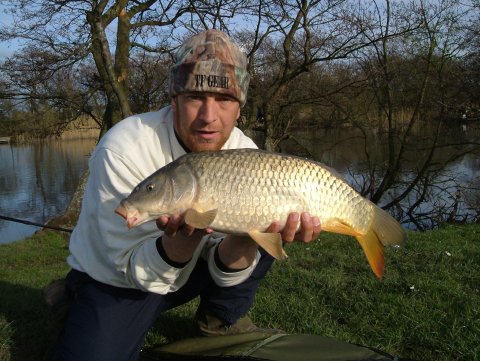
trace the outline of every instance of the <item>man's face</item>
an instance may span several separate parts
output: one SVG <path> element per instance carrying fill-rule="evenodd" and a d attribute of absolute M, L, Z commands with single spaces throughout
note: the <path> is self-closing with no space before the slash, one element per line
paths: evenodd
<path fill-rule="evenodd" d="M 172 105 L 174 113 L 174 124 L 175 130 L 185 146 L 193 152 L 197 152 L 211 150 L 220 150 L 228 139 L 237 119 L 240 115 L 240 103 L 233 98 L 229 96 L 216 93 L 192 93 L 178 94 L 172 101 Z"/>

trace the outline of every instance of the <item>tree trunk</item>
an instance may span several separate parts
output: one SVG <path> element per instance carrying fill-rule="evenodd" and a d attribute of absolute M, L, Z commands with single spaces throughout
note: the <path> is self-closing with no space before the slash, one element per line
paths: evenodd
<path fill-rule="evenodd" d="M 131 114 L 128 98 L 128 89 L 126 83 L 128 76 L 128 60 L 130 43 L 129 38 L 129 21 L 123 9 L 121 14 L 118 19 L 117 41 L 118 39 L 117 49 L 115 57 L 115 63 L 113 62 L 105 32 L 105 28 L 101 17 L 94 12 L 87 13 L 87 20 L 91 28 L 92 39 L 91 52 L 98 70 L 102 85 L 104 87 L 107 99 L 107 104 L 103 118 L 102 131 L 102 135 L 117 122 Z"/>
<path fill-rule="evenodd" d="M 73 229 L 77 223 L 78 218 L 80 213 L 83 196 L 86 184 L 88 179 L 89 172 L 87 169 L 84 173 L 80 179 L 78 185 L 70 203 L 66 211 L 62 214 L 46 222 L 46 225 L 64 228 L 69 229 Z M 70 237 L 70 233 L 59 232 L 68 244 Z"/>

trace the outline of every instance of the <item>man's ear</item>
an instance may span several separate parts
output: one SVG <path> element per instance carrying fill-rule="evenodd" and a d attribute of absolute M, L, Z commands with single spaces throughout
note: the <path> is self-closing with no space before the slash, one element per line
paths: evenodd
<path fill-rule="evenodd" d="M 174 96 L 171 101 L 172 108 L 173 112 L 176 112 L 177 102 L 177 96 Z"/>

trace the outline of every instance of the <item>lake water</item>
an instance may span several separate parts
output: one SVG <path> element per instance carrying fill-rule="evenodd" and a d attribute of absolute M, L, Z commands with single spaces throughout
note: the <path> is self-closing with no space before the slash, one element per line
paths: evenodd
<path fill-rule="evenodd" d="M 65 211 L 72 197 L 81 176 L 87 168 L 88 157 L 95 145 L 95 138 L 85 140 L 57 140 L 25 145 L 0 145 L 0 215 L 34 222 L 42 224 Z M 439 147 L 436 151 L 432 161 L 438 169 L 433 168 L 429 175 L 432 185 L 425 203 L 420 206 L 413 218 L 421 220 L 422 212 L 431 212 L 434 208 L 440 219 L 451 210 L 451 202 L 457 197 L 459 219 L 467 212 L 480 214 L 480 159 L 478 145 L 480 138 L 480 127 L 457 127 L 448 128 L 438 140 Z M 386 161 L 386 144 L 383 138 L 374 132 L 368 136 L 368 142 L 358 131 L 351 129 L 328 130 L 318 129 L 310 129 L 296 132 L 294 139 L 282 144 L 283 150 L 290 153 L 297 153 L 311 157 L 335 168 L 359 191 L 365 182 L 368 162 L 375 164 L 375 174 L 380 173 Z M 423 134 L 415 136 L 415 147 L 408 150 L 403 174 L 405 185 L 409 184 L 410 178 L 421 165 L 423 157 L 428 156 L 428 137 Z M 0 243 L 7 243 L 22 239 L 31 235 L 41 228 L 0 219 Z M 416 229 L 409 219 L 401 219 L 405 227 Z M 407 204 L 416 201 L 417 193 L 406 200 Z M 365 152 L 365 146 L 368 143 L 375 145 Z M 464 154 L 465 150 L 470 150 L 475 146 L 477 151 Z M 300 144 L 307 150 L 309 154 L 302 154 Z M 391 194 L 399 193 L 402 189 L 394 189 Z M 445 168 L 439 166 L 448 160 Z"/>
<path fill-rule="evenodd" d="M 77 139 L 73 140 L 55 140 L 24 145 L 16 145 L 4 144 L 0 145 L 0 215 L 43 224 L 48 220 L 64 212 L 68 206 L 82 174 L 87 169 L 88 157 L 95 145 L 97 139 Z M 29 236 L 41 228 L 15 222 L 0 220 L 0 244 L 12 242 Z"/>

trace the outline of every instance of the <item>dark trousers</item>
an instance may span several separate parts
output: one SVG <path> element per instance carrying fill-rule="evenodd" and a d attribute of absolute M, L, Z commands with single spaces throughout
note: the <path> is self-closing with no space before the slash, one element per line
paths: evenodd
<path fill-rule="evenodd" d="M 252 305 L 260 281 L 271 266 L 273 258 L 262 251 L 261 260 L 249 278 L 239 285 L 230 287 L 220 287 L 215 284 L 209 273 L 207 263 L 200 259 L 186 284 L 176 292 L 163 295 L 132 289 L 121 288 L 108 285 L 96 281 L 84 273 L 72 269 L 67 276 L 67 286 L 73 298 L 68 318 L 53 353 L 52 361 L 65 360 L 74 361 L 108 361 L 137 360 L 146 335 L 160 313 L 185 303 L 200 295 L 200 307 L 214 314 L 231 325 L 247 313 Z"/>

